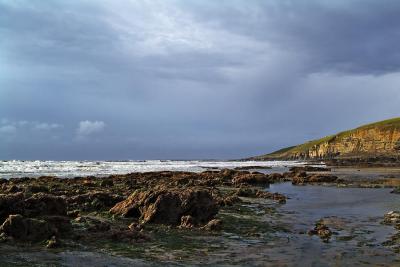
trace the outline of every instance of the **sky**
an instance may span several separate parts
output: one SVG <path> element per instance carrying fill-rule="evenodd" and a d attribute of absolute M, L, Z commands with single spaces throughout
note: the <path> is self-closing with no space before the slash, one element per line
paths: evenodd
<path fill-rule="evenodd" d="M 262 154 L 371 122 L 400 116 L 400 1 L 394 0 L 292 0 L 78 0 L 0 0 L 0 159 L 43 160 L 182 159 L 234 159 Z"/>

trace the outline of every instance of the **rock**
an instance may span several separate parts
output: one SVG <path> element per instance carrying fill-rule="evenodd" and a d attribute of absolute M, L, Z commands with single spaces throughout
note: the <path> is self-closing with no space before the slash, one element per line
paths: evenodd
<path fill-rule="evenodd" d="M 143 229 L 143 226 L 141 224 L 134 222 L 132 223 L 127 227 L 131 230 L 134 231 L 139 231 Z"/>
<path fill-rule="evenodd" d="M 150 196 L 152 192 L 148 191 L 149 192 L 136 190 L 136 191 L 131 194 L 128 198 L 116 204 L 115 206 L 110 209 L 110 213 L 123 216 L 124 217 L 129 217 L 138 218 L 141 216 L 141 212 L 140 208 L 144 206 L 145 206 L 145 202 Z"/>
<path fill-rule="evenodd" d="M 286 201 L 287 197 L 285 195 L 278 193 L 273 193 L 265 191 L 257 190 L 256 193 L 256 197 L 260 198 L 271 199 L 278 202 L 278 203 L 282 204 L 286 203 Z"/>
<path fill-rule="evenodd" d="M 105 178 L 101 180 L 100 185 L 102 187 L 112 187 L 114 184 L 113 180 L 108 178 Z"/>
<path fill-rule="evenodd" d="M 0 224 L 4 222 L 4 221 L 9 215 L 14 214 L 23 213 L 24 210 L 23 195 L 22 193 L 16 193 L 14 194 L 0 194 Z"/>
<path fill-rule="evenodd" d="M 54 215 L 67 216 L 67 205 L 65 199 L 62 197 L 52 195 L 43 193 L 37 193 L 32 196 L 24 201 L 25 208 L 24 215 L 28 217 L 33 217 L 47 215 Z"/>
<path fill-rule="evenodd" d="M 67 201 L 70 208 L 81 209 L 85 211 L 96 210 L 106 210 L 113 206 L 124 199 L 122 196 L 110 193 L 102 192 L 98 191 L 94 191 L 68 198 Z"/>
<path fill-rule="evenodd" d="M 46 248 L 50 249 L 59 247 L 60 246 L 60 242 L 57 240 L 55 236 L 52 236 L 51 239 L 48 240 L 46 246 Z"/>
<path fill-rule="evenodd" d="M 181 222 L 180 227 L 183 228 L 193 228 L 195 226 L 195 222 L 194 218 L 190 215 L 185 215 L 187 216 L 182 216 L 181 218 Z"/>
<path fill-rule="evenodd" d="M 41 219 L 45 220 L 49 225 L 52 229 L 57 229 L 57 236 L 64 236 L 68 234 L 72 231 L 72 225 L 70 219 L 70 218 L 63 216 L 42 216 Z"/>
<path fill-rule="evenodd" d="M 28 218 L 26 218 L 19 214 L 15 215 L 10 215 L 6 220 L 0 227 L 0 231 L 8 236 L 12 237 L 17 240 L 24 241 L 40 241 L 45 240 L 51 237 L 56 231 L 52 228 L 51 228 L 47 222 L 43 220 Z"/>
<path fill-rule="evenodd" d="M 95 217 L 89 216 L 81 216 L 77 218 L 74 221 L 81 224 L 85 227 L 87 231 L 92 232 L 105 232 L 110 230 L 112 228 L 111 227 L 110 223 L 106 221 Z"/>
<path fill-rule="evenodd" d="M 283 194 L 267 192 L 267 191 L 260 190 L 248 188 L 240 188 L 236 193 L 237 196 L 243 197 L 256 198 L 260 198 L 271 199 L 279 202 L 280 203 L 286 203 L 286 196 L 283 195 Z"/>
<path fill-rule="evenodd" d="M 332 183 L 338 181 L 338 177 L 337 176 L 329 175 L 313 174 L 315 175 L 309 175 L 305 177 L 302 177 L 296 176 L 292 178 L 292 184 L 296 185 L 300 185 L 310 183 Z"/>
<path fill-rule="evenodd" d="M 203 227 L 201 228 L 204 229 L 208 231 L 217 231 L 222 229 L 223 224 L 222 220 L 218 219 L 214 219 L 210 221 Z"/>
<path fill-rule="evenodd" d="M 398 211 L 391 211 L 384 215 L 384 219 L 383 223 L 385 224 L 392 225 L 396 225 L 400 224 L 400 212 Z"/>
<path fill-rule="evenodd" d="M 400 187 L 397 187 L 393 189 L 390 193 L 396 194 L 400 194 Z"/>
<path fill-rule="evenodd" d="M 26 193 L 33 194 L 41 192 L 46 193 L 50 192 L 49 191 L 49 189 L 45 186 L 41 185 L 37 185 L 33 184 L 34 185 L 28 185 L 25 190 Z"/>
<path fill-rule="evenodd" d="M 228 196 L 224 198 L 221 199 L 219 203 L 222 206 L 231 206 L 235 204 L 236 203 L 241 202 L 241 201 L 239 197 L 235 195 L 231 196 Z"/>
<path fill-rule="evenodd" d="M 218 205 L 209 191 L 200 189 L 172 190 L 161 189 L 156 191 L 136 191 L 124 201 L 117 203 L 114 207 L 110 209 L 111 213 L 128 217 L 140 218 L 143 223 L 155 223 L 171 225 L 179 225 L 181 222 L 181 217 L 189 215 L 193 216 L 194 224 L 202 224 L 206 223 L 216 215 L 218 211 Z"/>
<path fill-rule="evenodd" d="M 270 181 L 269 176 L 264 174 L 258 173 L 236 173 L 232 180 L 233 184 L 237 185 L 241 184 L 260 185 L 269 185 Z"/>
<path fill-rule="evenodd" d="M 128 229 L 112 229 L 103 234 L 107 238 L 108 238 L 117 242 L 130 242 L 132 241 L 141 242 L 150 240 L 150 238 L 146 235 L 140 231 Z"/>
<path fill-rule="evenodd" d="M 149 205 L 143 209 L 142 216 L 142 221 L 145 223 L 150 222 L 155 223 L 175 225 L 179 224 L 181 218 L 183 214 L 182 201 L 180 198 L 180 194 L 176 192 L 163 192 L 159 194 L 153 203 L 149 203 Z"/>
<path fill-rule="evenodd" d="M 282 180 L 283 180 L 284 176 L 282 174 L 278 173 L 272 173 L 271 175 L 270 173 L 268 177 L 271 182 L 278 182 Z"/>
<path fill-rule="evenodd" d="M 236 192 L 236 196 L 241 197 L 248 197 L 252 198 L 256 197 L 256 191 L 255 189 L 247 188 L 239 188 Z"/>
<path fill-rule="evenodd" d="M 311 230 L 307 233 L 310 235 L 317 235 L 325 242 L 329 242 L 330 239 L 333 233 L 325 224 L 322 218 L 321 220 L 317 221 L 315 226 L 313 230 Z"/>

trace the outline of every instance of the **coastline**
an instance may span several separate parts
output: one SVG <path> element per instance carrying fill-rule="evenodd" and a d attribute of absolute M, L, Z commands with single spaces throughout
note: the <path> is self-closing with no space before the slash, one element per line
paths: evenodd
<path fill-rule="evenodd" d="M 296 259 L 307 246 L 339 252 L 350 249 L 365 253 L 372 253 L 371 245 L 381 256 L 367 258 L 372 262 L 381 260 L 389 264 L 397 261 L 396 251 L 400 244 L 395 237 L 394 242 L 382 245 L 386 240 L 372 241 L 374 233 L 385 232 L 379 237 L 389 239 L 397 234 L 393 226 L 382 226 L 381 222 L 392 203 L 400 205 L 400 196 L 390 192 L 399 185 L 400 170 L 384 168 L 367 169 L 334 167 L 329 169 L 307 166 L 292 166 L 291 170 L 283 173 L 273 173 L 268 169 L 232 170 L 211 170 L 198 173 L 188 172 L 150 172 L 102 177 L 89 176 L 66 179 L 47 177 L 1 180 L 1 205 L 8 203 L 20 203 L 9 207 L 7 212 L 2 213 L 3 222 L 0 249 L 7 252 L 11 259 L 17 260 L 20 254 L 36 252 L 52 261 L 65 263 L 67 259 L 60 257 L 68 251 L 81 255 L 86 254 L 105 263 L 119 262 L 121 267 L 133 260 L 138 264 L 149 265 L 166 264 L 177 265 L 182 264 L 197 265 L 194 263 L 234 265 L 239 263 L 257 265 L 267 260 L 263 254 L 268 252 L 268 258 L 277 264 L 296 265 Z M 376 214 L 360 213 L 355 222 L 340 208 L 330 213 L 328 207 L 335 205 L 360 205 L 372 196 L 378 204 L 373 203 L 361 210 L 375 210 Z M 24 227 L 46 226 L 48 230 L 33 237 L 28 234 L 21 236 L 16 232 L 17 228 L 15 219 L 20 221 Z M 342 258 L 355 264 L 367 259 L 349 255 Z M 309 195 L 316 197 L 304 211 L 300 204 L 307 201 Z M 325 255 L 317 261 L 322 264 L 332 260 L 333 255 Z M 339 195 L 351 202 L 335 204 Z M 314 214 L 309 215 L 307 209 L 317 204 Z M 192 253 L 194 249 L 201 252 L 202 257 Z M 9 259 L 2 257 L 0 262 L 7 263 Z M 17 218 L 9 219 L 16 214 L 22 214 Z M 218 255 L 225 255 L 223 263 Z M 359 242 L 366 242 L 358 247 Z M 307 188 L 307 194 L 302 193 Z"/>

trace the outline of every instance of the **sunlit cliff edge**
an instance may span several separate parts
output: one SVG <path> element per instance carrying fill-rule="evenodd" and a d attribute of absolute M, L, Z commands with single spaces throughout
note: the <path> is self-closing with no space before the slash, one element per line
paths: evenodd
<path fill-rule="evenodd" d="M 389 159 L 392 161 L 398 161 L 400 158 L 400 117 L 364 125 L 354 129 L 342 132 L 316 140 L 310 141 L 303 144 L 282 149 L 269 154 L 253 157 L 250 159 L 257 160 L 279 160 L 284 159 L 288 160 L 319 159 L 375 159 L 379 158 L 384 159 Z"/>

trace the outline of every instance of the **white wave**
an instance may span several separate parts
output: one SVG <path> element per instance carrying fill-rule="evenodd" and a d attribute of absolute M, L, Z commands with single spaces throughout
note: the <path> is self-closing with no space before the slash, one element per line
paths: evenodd
<path fill-rule="evenodd" d="M 304 165 L 304 162 L 296 161 L 209 161 L 192 160 L 188 161 L 160 160 L 136 161 L 36 161 L 26 161 L 13 160 L 9 161 L 0 161 L 0 178 L 23 177 L 56 176 L 68 178 L 70 177 L 95 175 L 96 176 L 105 176 L 113 174 L 124 174 L 134 172 L 169 171 L 178 171 L 201 172 L 210 169 L 219 168 L 217 169 L 251 166 L 262 166 L 276 168 L 281 168 L 295 166 Z"/>

